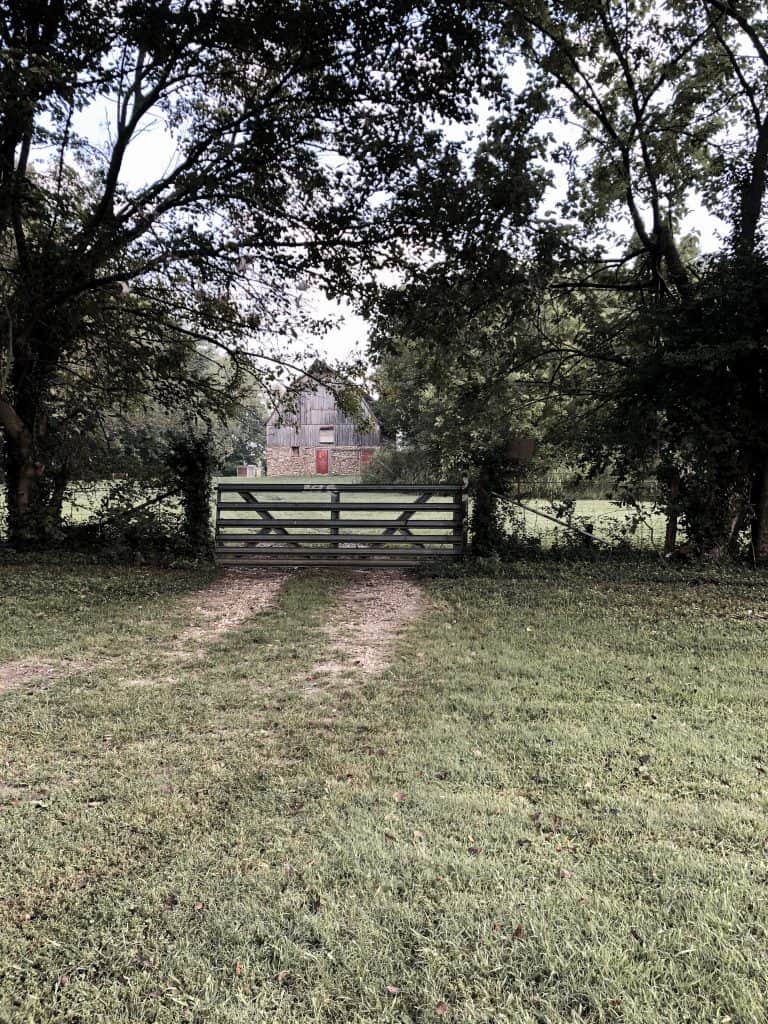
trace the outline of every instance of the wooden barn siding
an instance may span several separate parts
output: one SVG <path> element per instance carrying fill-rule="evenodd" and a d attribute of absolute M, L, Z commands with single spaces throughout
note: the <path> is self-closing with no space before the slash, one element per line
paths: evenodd
<path fill-rule="evenodd" d="M 320 388 L 316 391 L 305 391 L 300 397 L 298 408 L 295 413 L 288 413 L 282 423 L 278 423 L 278 417 L 273 413 L 267 425 L 267 445 L 275 447 L 308 446 L 320 444 L 320 426 L 335 426 L 334 446 L 376 447 L 381 444 L 381 429 L 376 425 L 368 432 L 360 432 L 352 420 L 337 407 L 333 394 L 325 388 Z"/>
<path fill-rule="evenodd" d="M 315 446 L 320 444 L 319 425 L 304 426 L 299 430 L 285 426 L 278 428 L 273 428 L 268 431 L 267 442 L 268 447 Z M 333 443 L 326 446 L 331 447 L 378 447 L 381 442 L 379 431 L 367 433 L 359 433 L 353 425 L 335 426 L 335 435 Z M 323 442 L 324 447 L 328 442 Z"/>

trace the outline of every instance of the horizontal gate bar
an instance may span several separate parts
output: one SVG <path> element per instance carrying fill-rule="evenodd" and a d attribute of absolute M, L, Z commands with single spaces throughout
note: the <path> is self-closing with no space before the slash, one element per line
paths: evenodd
<path fill-rule="evenodd" d="M 345 519 L 331 520 L 327 517 L 319 517 L 312 519 L 275 518 L 272 523 L 257 518 L 247 519 L 236 518 L 228 519 L 221 517 L 217 519 L 217 528 L 247 528 L 273 530 L 277 527 L 282 528 L 316 528 L 320 530 L 354 528 L 363 529 L 396 528 L 401 530 L 422 529 L 448 529 L 452 524 L 452 516 L 441 519 L 420 520 L 414 519 L 405 520 L 371 518 L 365 519 Z"/>
<path fill-rule="evenodd" d="M 220 502 L 218 508 L 224 510 L 251 511 L 276 511 L 280 510 L 293 511 L 329 511 L 333 509 L 340 512 L 373 511 L 410 511 L 416 514 L 420 512 L 451 511 L 461 509 L 461 504 L 450 502 L 417 505 L 413 503 L 393 502 L 376 503 L 364 502 L 354 502 L 332 506 L 326 502 L 244 502 Z"/>
<path fill-rule="evenodd" d="M 326 534 L 318 534 L 312 535 L 291 533 L 286 535 L 250 534 L 218 532 L 217 543 L 232 542 L 247 542 L 260 545 L 280 543 L 284 544 L 287 541 L 315 544 L 320 543 L 327 544 L 330 537 Z M 348 544 L 404 544 L 409 542 L 407 536 L 389 535 L 344 534 L 339 536 L 339 543 Z M 414 537 L 414 543 L 425 544 L 453 544 L 461 542 L 461 534 L 443 534 Z"/>
<path fill-rule="evenodd" d="M 216 551 L 227 556 L 250 558 L 256 555 L 269 562 L 272 555 L 289 555 L 296 560 L 311 560 L 316 557 L 324 557 L 339 556 L 344 557 L 359 556 L 366 559 L 374 558 L 385 560 L 390 557 L 405 556 L 424 559 L 435 559 L 454 558 L 455 554 L 451 552 L 411 548 L 393 548 L 385 550 L 366 548 L 355 549 L 343 548 L 303 548 L 277 547 L 255 551 L 250 547 L 236 548 L 226 547 L 222 548 L 217 545 Z"/>
<path fill-rule="evenodd" d="M 299 562 L 295 559 L 283 558 L 255 561 L 245 561 L 237 559 L 230 559 L 226 556 L 220 556 L 217 560 L 223 566 L 229 565 L 241 568 L 245 567 L 260 568 L 286 567 L 339 568 L 368 568 L 385 569 L 412 568 L 423 564 L 424 560 L 412 559 L 383 560 L 379 561 L 369 559 L 365 561 L 345 559 L 324 560 L 320 559 L 309 562 Z"/>
<path fill-rule="evenodd" d="M 356 509 L 369 508 L 372 503 L 362 502 L 341 502 L 333 505 L 329 502 L 283 502 L 279 504 L 275 502 L 219 502 L 216 507 L 223 512 L 254 512 L 259 509 L 290 508 L 309 509 L 316 508 L 328 513 L 332 509 L 336 512 L 352 512 Z M 416 502 L 405 503 L 399 502 L 377 502 L 374 508 L 391 509 L 406 509 L 416 515 L 417 512 L 440 512 L 444 509 L 452 509 L 459 508 L 456 502 L 431 502 L 417 505 Z"/>
<path fill-rule="evenodd" d="M 247 478 L 238 483 L 217 484 L 218 492 L 241 492 L 248 491 L 253 493 L 304 492 L 374 493 L 381 494 L 393 493 L 434 494 L 456 494 L 461 492 L 461 486 L 448 484 L 428 485 L 368 485 L 346 484 L 257 484 L 247 482 Z"/>

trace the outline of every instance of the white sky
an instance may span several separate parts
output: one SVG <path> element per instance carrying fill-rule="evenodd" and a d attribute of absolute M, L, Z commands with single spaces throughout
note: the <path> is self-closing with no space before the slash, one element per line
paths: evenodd
<path fill-rule="evenodd" d="M 320 340 L 317 347 L 331 360 L 344 360 L 356 355 L 364 355 L 368 333 L 368 323 L 351 309 L 348 303 L 340 303 L 332 302 L 323 295 L 319 295 L 316 300 L 318 311 L 323 315 L 343 318 L 343 323 Z"/>

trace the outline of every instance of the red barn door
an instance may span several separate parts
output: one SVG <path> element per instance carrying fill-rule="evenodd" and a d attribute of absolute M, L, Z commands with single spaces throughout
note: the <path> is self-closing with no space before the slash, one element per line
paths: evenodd
<path fill-rule="evenodd" d="M 329 468 L 329 453 L 328 449 L 318 448 L 316 450 L 316 474 L 328 474 Z"/>

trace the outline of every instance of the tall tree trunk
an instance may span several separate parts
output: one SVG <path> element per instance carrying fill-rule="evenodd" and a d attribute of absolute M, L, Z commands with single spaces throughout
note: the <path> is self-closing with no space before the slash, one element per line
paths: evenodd
<path fill-rule="evenodd" d="M 472 538 L 472 551 L 474 555 L 483 557 L 499 554 L 507 539 L 503 521 L 503 513 L 499 499 L 499 494 L 505 494 L 510 473 L 510 464 L 505 445 L 498 450 L 487 454 L 486 460 L 480 468 L 476 478 L 471 526 Z"/>
<path fill-rule="evenodd" d="M 41 541 L 47 531 L 43 527 L 44 516 L 41 498 L 41 478 L 45 467 L 35 459 L 31 452 L 31 445 L 27 436 L 13 437 L 6 435 L 5 444 L 5 460 L 6 494 L 8 514 L 8 533 L 10 542 L 15 545 L 26 545 Z"/>
<path fill-rule="evenodd" d="M 665 534 L 664 553 L 668 555 L 675 551 L 677 540 L 679 512 L 679 502 L 681 485 L 680 476 L 676 469 L 671 469 L 668 474 L 667 487 L 666 527 Z"/>
<path fill-rule="evenodd" d="M 665 531 L 664 544 L 664 553 L 669 556 L 674 552 L 677 545 L 677 532 L 680 515 L 680 491 L 681 487 L 680 474 L 675 467 L 668 463 L 658 467 L 656 477 L 663 490 L 666 500 L 667 527 Z"/>
<path fill-rule="evenodd" d="M 676 511 L 668 510 L 666 514 L 666 522 L 664 548 L 664 553 L 667 555 L 673 554 L 675 550 L 677 542 L 678 522 L 678 515 Z"/>
<path fill-rule="evenodd" d="M 33 442 L 30 431 L 25 427 L 20 434 L 5 432 L 4 455 L 5 484 L 8 515 L 8 539 L 13 546 L 40 546 L 49 542 L 60 526 L 61 514 L 61 501 L 55 500 L 51 503 L 45 465 L 38 458 L 37 445 Z M 53 489 L 64 493 L 59 486 Z"/>
<path fill-rule="evenodd" d="M 8 516 L 8 539 L 14 546 L 37 546 L 47 544 L 61 527 L 61 503 L 55 496 L 57 491 L 63 492 L 61 482 L 51 477 L 48 455 L 50 448 L 48 417 L 43 404 L 49 392 L 48 379 L 33 362 L 17 357 L 12 368 L 7 397 L 0 397 L 0 421 L 4 442 L 2 446 Z"/>
<path fill-rule="evenodd" d="M 752 508 L 751 535 L 753 554 L 756 561 L 761 562 L 768 560 L 768 458 L 765 458 L 753 480 L 752 495 Z"/>

